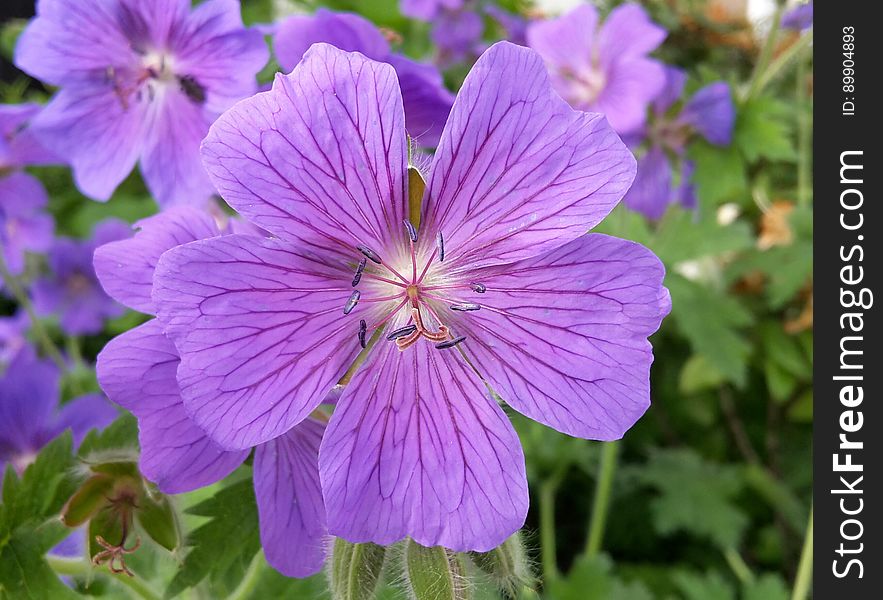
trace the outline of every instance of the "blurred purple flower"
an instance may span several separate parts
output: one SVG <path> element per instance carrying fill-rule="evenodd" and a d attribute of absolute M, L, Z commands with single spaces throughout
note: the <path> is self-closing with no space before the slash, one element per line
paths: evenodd
<path fill-rule="evenodd" d="M 99 394 L 90 394 L 71 401 L 59 408 L 60 395 L 58 370 L 51 362 L 39 359 L 30 347 L 24 347 L 15 357 L 5 370 L 0 372 L 0 474 L 10 463 L 19 474 L 30 464 L 44 445 L 68 428 L 72 431 L 75 445 L 79 443 L 90 429 L 104 427 L 114 419 L 117 411 Z"/>
<path fill-rule="evenodd" d="M 432 27 L 430 33 L 431 39 L 437 48 L 436 62 L 445 68 L 458 63 L 474 59 L 483 52 L 486 46 L 482 41 L 484 26 L 483 17 L 468 5 L 458 10 L 443 10 L 432 19 Z"/>
<path fill-rule="evenodd" d="M 34 104 L 15 105 L 0 105 L 0 250 L 8 271 L 14 275 L 22 274 L 25 264 L 25 251 L 45 252 L 51 243 L 54 230 L 54 223 L 51 217 L 43 211 L 48 200 L 45 190 L 38 179 L 21 170 L 25 166 L 59 163 L 59 158 L 38 143 L 28 123 L 39 113 L 40 107 Z"/>
<path fill-rule="evenodd" d="M 425 21 L 429 21 L 436 17 L 441 11 L 446 10 L 456 11 L 463 7 L 467 0 L 401 0 L 400 5 L 402 14 L 409 17 Z"/>
<path fill-rule="evenodd" d="M 248 450 L 226 451 L 213 442 L 187 415 L 176 379 L 179 360 L 176 348 L 165 336 L 156 320 L 152 320 L 117 337 L 108 344 L 98 357 L 97 372 L 99 383 L 109 398 L 134 414 L 139 421 L 140 463 L 141 472 L 167 494 L 193 490 L 220 480 L 240 465 L 249 454 Z M 325 519 L 318 477 L 318 449 L 324 425 L 309 418 L 279 438 L 258 446 L 255 451 L 254 482 L 258 503 L 262 543 L 269 563 L 286 575 L 302 577 L 318 572 L 324 560 Z M 95 270 L 106 291 L 117 300 L 135 310 L 153 315 L 156 311 L 151 296 L 153 273 L 160 256 L 169 249 L 192 241 L 220 236 L 221 232 L 210 215 L 192 208 L 177 207 L 137 223 L 135 237 L 102 245 L 95 253 Z"/>
<path fill-rule="evenodd" d="M 6 368 L 21 350 L 26 347 L 27 341 L 26 335 L 29 325 L 29 319 L 27 315 L 24 311 L 19 311 L 15 315 L 7 317 L 0 317 L 0 371 Z"/>
<path fill-rule="evenodd" d="M 39 138 L 70 161 L 78 187 L 88 196 L 106 201 L 139 159 L 144 180 L 160 204 L 202 201 L 213 192 L 199 160 L 198 147 L 211 122 L 234 102 L 256 91 L 255 75 L 267 61 L 268 52 L 260 32 L 243 28 L 238 0 L 206 0 L 191 11 L 190 0 L 38 0 L 37 15 L 21 35 L 16 49 L 15 64 L 32 76 L 61 89 L 33 123 Z"/>
<path fill-rule="evenodd" d="M 604 440 L 619 438 L 648 407 L 652 350 L 647 340 L 671 307 L 659 259 L 638 244 L 601 235 L 584 235 L 616 205 L 634 177 L 635 159 L 600 115 L 575 112 L 552 90 L 542 59 L 530 49 L 500 42 L 480 58 L 465 81 L 441 137 L 423 199 L 419 230 L 408 224 L 408 154 L 400 89 L 393 68 L 324 44 L 315 44 L 289 76 L 277 75 L 273 89 L 238 104 L 215 123 L 202 147 L 206 168 L 229 206 L 276 237 L 222 236 L 190 243 L 165 252 L 157 264 L 152 297 L 161 324 L 179 352 L 178 381 L 185 410 L 218 444 L 234 452 L 286 435 L 316 409 L 375 333 L 382 335 L 341 395 L 321 443 L 319 467 L 330 533 L 355 542 L 390 543 L 409 535 L 422 545 L 481 550 L 494 548 L 522 525 L 529 505 L 524 460 L 517 435 L 487 386 L 493 388 L 513 409 L 570 435 Z"/>
<path fill-rule="evenodd" d="M 801 31 L 809 29 L 813 26 L 813 2 L 810 0 L 809 2 L 800 4 L 789 11 L 783 16 L 781 24 L 783 28 Z"/>
<path fill-rule="evenodd" d="M 548 66 L 555 89 L 576 109 L 603 113 L 616 131 L 622 135 L 627 135 L 641 128 L 645 120 L 648 105 L 665 84 L 664 64 L 647 56 L 660 45 L 666 36 L 666 31 L 651 21 L 643 8 L 636 4 L 628 3 L 616 7 L 601 26 L 597 9 L 589 4 L 582 4 L 560 17 L 530 24 L 526 34 L 528 44 L 542 55 Z"/>
<path fill-rule="evenodd" d="M 107 296 L 101 288 L 92 265 L 94 251 L 98 247 L 111 241 L 129 237 L 130 231 L 128 224 L 115 219 L 108 219 L 95 226 L 93 237 L 88 240 L 77 240 L 69 238 L 58 238 L 49 250 L 48 259 L 50 274 L 35 281 L 31 290 L 35 310 L 42 315 L 59 314 L 61 328 L 69 335 L 97 334 L 101 331 L 106 319 L 121 315 L 124 311 L 123 307 Z"/>
<path fill-rule="evenodd" d="M 526 18 L 505 10 L 494 4 L 491 4 L 484 7 L 485 13 L 489 15 L 502 27 L 506 34 L 506 39 L 511 42 L 520 45 L 527 45 L 526 35 L 529 22 Z"/>
<path fill-rule="evenodd" d="M 287 72 L 294 68 L 312 43 L 325 42 L 349 52 L 360 52 L 373 60 L 390 63 L 395 69 L 401 85 L 407 131 L 421 146 L 434 147 L 437 143 L 453 102 L 453 96 L 444 86 L 441 75 L 436 68 L 412 60 L 402 55 L 392 52 L 387 40 L 374 24 L 358 15 L 347 13 L 337 13 L 320 8 L 313 16 L 292 16 L 279 24 L 274 41 L 274 51 L 280 64 Z"/>
<path fill-rule="evenodd" d="M 647 151 L 639 158 L 635 182 L 624 198 L 625 205 L 651 219 L 661 218 L 670 203 L 679 203 L 690 210 L 698 207 L 694 186 L 690 183 L 694 165 L 684 155 L 688 143 L 698 135 L 714 145 L 725 146 L 731 143 L 736 114 L 729 85 L 723 82 L 714 82 L 699 89 L 674 116 L 671 109 L 682 97 L 687 77 L 685 72 L 674 67 L 666 67 L 666 84 L 652 103 L 652 120 L 646 132 Z M 672 170 L 680 169 L 678 187 L 673 187 Z"/>

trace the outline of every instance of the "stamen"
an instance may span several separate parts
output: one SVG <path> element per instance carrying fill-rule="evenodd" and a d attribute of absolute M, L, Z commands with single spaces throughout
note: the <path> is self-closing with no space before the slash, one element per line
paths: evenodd
<path fill-rule="evenodd" d="M 411 242 L 417 242 L 418 237 L 417 236 L 417 231 L 413 224 L 408 220 L 404 220 L 403 223 L 406 229 Z"/>
<path fill-rule="evenodd" d="M 363 245 L 358 245 L 357 248 L 363 255 L 377 264 L 382 264 L 382 261 L 379 255 L 369 248 Z"/>
<path fill-rule="evenodd" d="M 440 349 L 446 349 L 451 348 L 465 341 L 466 336 L 460 336 L 450 340 L 435 344 L 435 348 Z"/>
<path fill-rule="evenodd" d="M 469 283 L 470 287 L 474 292 L 479 293 L 485 293 L 487 288 L 484 284 L 478 283 Z"/>
<path fill-rule="evenodd" d="M 366 321 L 363 319 L 361 319 L 359 325 L 358 337 L 360 345 L 363 349 L 367 347 L 366 337 L 367 327 Z"/>
<path fill-rule="evenodd" d="M 180 87 L 187 97 L 195 103 L 198 104 L 203 104 L 206 100 L 206 90 L 191 74 L 178 78 Z"/>
<path fill-rule="evenodd" d="M 396 340 L 400 338 L 405 337 L 417 330 L 417 326 L 413 324 L 396 329 L 386 336 L 386 340 L 391 341 Z"/>
<path fill-rule="evenodd" d="M 367 258 L 362 258 L 359 262 L 356 272 L 352 281 L 352 287 L 356 287 L 359 283 L 367 263 Z"/>
<path fill-rule="evenodd" d="M 437 232 L 436 240 L 438 251 L 439 261 L 443 262 L 445 257 L 444 240 L 443 235 L 441 231 Z"/>
<path fill-rule="evenodd" d="M 459 311 L 463 312 L 480 310 L 481 306 L 475 303 L 458 303 L 450 305 L 450 309 L 455 311 Z"/>
<path fill-rule="evenodd" d="M 343 314 L 346 315 L 350 314 L 357 304 L 361 296 L 361 294 L 358 290 L 354 290 L 348 299 L 343 309 Z"/>

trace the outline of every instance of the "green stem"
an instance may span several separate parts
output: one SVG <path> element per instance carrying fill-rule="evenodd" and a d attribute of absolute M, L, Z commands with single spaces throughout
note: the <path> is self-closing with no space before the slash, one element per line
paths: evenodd
<path fill-rule="evenodd" d="M 260 550 L 254 557 L 249 566 L 241 582 L 228 598 L 228 600 L 245 600 L 250 597 L 260 578 L 265 562 L 263 550 Z"/>
<path fill-rule="evenodd" d="M 600 551 L 602 543 L 610 501 L 612 486 L 617 465 L 618 443 L 614 441 L 602 443 L 602 448 L 595 493 L 590 520 L 590 524 L 585 549 L 585 553 L 588 558 L 594 558 Z"/>
<path fill-rule="evenodd" d="M 806 532 L 797 573 L 793 590 L 791 600 L 803 600 L 808 597 L 809 592 L 812 580 L 813 554 L 813 509 L 811 508 Z"/>
<path fill-rule="evenodd" d="M 784 3 L 779 3 L 772 17 L 770 28 L 751 77 L 747 91 L 745 95 L 746 100 L 752 98 L 759 92 L 762 87 L 761 82 L 764 78 L 765 73 L 769 64 L 772 59 L 781 24 L 781 20 L 784 10 Z"/>
<path fill-rule="evenodd" d="M 751 570 L 737 550 L 733 548 L 729 548 L 724 551 L 724 555 L 727 562 L 731 569 L 743 585 L 747 585 L 753 582 L 755 578 Z"/>
<path fill-rule="evenodd" d="M 798 158 L 797 169 L 797 195 L 798 205 L 804 207 L 808 206 L 811 194 L 811 159 L 812 155 L 811 140 L 811 116 L 806 81 L 807 61 L 801 57 L 797 65 L 797 87 L 796 91 L 797 109 Z"/>
<path fill-rule="evenodd" d="M 0 253 L 0 277 L 15 299 L 28 315 L 33 331 L 37 338 L 38 342 L 47 356 L 55 363 L 62 372 L 67 372 L 67 365 L 62 355 L 51 339 L 35 311 L 31 302 L 17 278 L 10 273 L 6 265 L 4 257 Z"/>
<path fill-rule="evenodd" d="M 73 559 L 57 557 L 52 555 L 46 555 L 46 559 L 51 569 L 59 575 L 88 577 L 95 574 L 106 576 L 120 585 L 127 587 L 132 596 L 139 599 L 152 600 L 161 600 L 161 595 L 156 592 L 145 582 L 141 579 L 123 574 L 117 574 L 103 570 L 94 570 L 91 563 L 82 559 Z"/>
<path fill-rule="evenodd" d="M 540 488 L 539 516 L 540 526 L 540 542 L 542 558 L 542 566 L 544 581 L 549 581 L 558 577 L 556 542 L 555 531 L 555 504 L 556 494 L 564 475 L 564 467 L 560 467 L 550 478 L 543 482 Z"/>

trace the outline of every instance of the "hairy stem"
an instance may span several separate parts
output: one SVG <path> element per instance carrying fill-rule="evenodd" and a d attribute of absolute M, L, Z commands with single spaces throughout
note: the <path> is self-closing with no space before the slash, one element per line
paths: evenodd
<path fill-rule="evenodd" d="M 244 600 L 250 597 L 255 587 L 259 581 L 265 562 L 264 554 L 263 550 L 259 550 L 252 560 L 240 583 L 227 599 L 230 600 Z"/>
<path fill-rule="evenodd" d="M 612 486 L 617 465 L 618 443 L 613 441 L 603 443 L 595 492 L 585 550 L 586 555 L 589 559 L 597 556 L 601 548 L 611 496 Z"/>
<path fill-rule="evenodd" d="M 791 600 L 803 600 L 808 597 L 812 579 L 813 553 L 813 509 L 811 508 L 803 546 L 796 578 L 792 593 Z"/>
<path fill-rule="evenodd" d="M 783 2 L 777 6 L 771 20 L 770 29 L 768 33 L 749 82 L 747 91 L 745 95 L 746 100 L 756 96 L 762 88 L 762 82 L 765 77 L 767 69 L 772 59 L 781 24 L 781 20 L 785 7 Z"/>
<path fill-rule="evenodd" d="M 564 475 L 564 468 L 560 467 L 550 478 L 543 482 L 540 488 L 539 516 L 540 524 L 540 540 L 543 576 L 545 583 L 558 577 L 555 525 L 555 501 L 557 492 Z"/>
<path fill-rule="evenodd" d="M 137 577 L 133 577 L 123 574 L 117 574 L 101 569 L 94 569 L 91 563 L 83 559 L 73 559 L 57 557 L 52 555 L 47 555 L 46 560 L 53 571 L 59 575 L 87 577 L 91 575 L 99 575 L 107 577 L 113 581 L 127 588 L 131 596 L 138 599 L 153 600 L 159 600 L 163 597 L 151 588 L 145 581 Z"/>

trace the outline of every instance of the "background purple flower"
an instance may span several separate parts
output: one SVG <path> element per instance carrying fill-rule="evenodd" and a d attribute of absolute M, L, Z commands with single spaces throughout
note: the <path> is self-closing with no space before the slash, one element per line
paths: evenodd
<path fill-rule="evenodd" d="M 358 15 L 346 13 L 336 13 L 320 8 L 313 16 L 291 16 L 279 24 L 274 40 L 274 51 L 281 66 L 287 71 L 293 69 L 313 43 L 326 42 L 343 50 L 361 52 L 371 59 L 392 64 L 399 78 L 403 97 L 407 132 L 422 146 L 431 147 L 436 145 L 453 102 L 453 96 L 444 86 L 441 75 L 436 68 L 415 61 L 391 51 L 389 43 L 375 25 Z"/>
<path fill-rule="evenodd" d="M 70 335 L 96 334 L 102 330 L 105 320 L 122 314 L 124 309 L 104 293 L 95 274 L 92 263 L 94 250 L 103 244 L 130 236 L 130 230 L 128 224 L 115 219 L 108 219 L 96 225 L 92 238 L 88 240 L 79 240 L 68 238 L 57 238 L 48 252 L 49 273 L 34 282 L 31 292 L 35 310 L 42 315 L 58 314 L 61 328 Z"/>
<path fill-rule="evenodd" d="M 651 21 L 642 7 L 633 3 L 626 3 L 612 10 L 602 25 L 596 8 L 589 4 L 582 4 L 560 17 L 530 24 L 526 33 L 528 45 L 540 53 L 549 68 L 554 88 L 576 109 L 603 113 L 616 131 L 622 135 L 632 133 L 643 125 L 649 103 L 659 92 L 666 81 L 662 63 L 648 56 L 666 38 L 666 31 Z"/>
<path fill-rule="evenodd" d="M 244 449 L 284 435 L 321 404 L 374 332 L 384 333 L 341 395 L 320 446 L 319 465 L 330 533 L 352 541 L 388 544 L 408 535 L 425 546 L 442 545 L 455 550 L 489 550 L 523 525 L 528 502 L 524 457 L 516 434 L 484 380 L 514 409 L 570 435 L 600 439 L 617 439 L 649 405 L 650 335 L 670 307 L 660 261 L 642 246 L 602 235 L 585 236 L 617 203 L 634 177 L 634 159 L 601 115 L 575 112 L 552 89 L 541 58 L 530 49 L 500 42 L 479 58 L 459 93 L 435 154 L 417 232 L 402 225 L 408 214 L 407 152 L 401 96 L 395 72 L 387 65 L 322 44 L 314 45 L 290 75 L 277 77 L 272 90 L 238 104 L 215 123 L 202 147 L 206 168 L 228 204 L 276 238 L 230 235 L 193 242 L 162 254 L 154 278 L 153 298 L 163 329 L 179 351 L 178 380 L 184 407 L 205 432 L 228 450 Z M 462 350 L 485 379 L 480 379 L 458 353 Z"/>
<path fill-rule="evenodd" d="M 238 0 L 207 0 L 191 11 L 190 0 L 38 0 L 36 17 L 23 32 L 15 52 L 15 64 L 30 75 L 61 89 L 33 123 L 40 140 L 70 160 L 78 187 L 88 196 L 106 201 L 139 159 L 146 185 L 161 204 L 201 201 L 213 192 L 199 161 L 198 147 L 212 120 L 235 101 L 255 91 L 255 76 L 269 56 L 260 32 L 243 29 Z"/>
<path fill-rule="evenodd" d="M 482 41 L 484 26 L 482 15 L 468 7 L 464 7 L 458 10 L 443 10 L 431 20 L 432 25 L 430 33 L 430 37 L 437 48 L 436 62 L 444 68 L 476 57 L 487 47 Z"/>
<path fill-rule="evenodd" d="M 813 1 L 811 0 L 808 2 L 799 4 L 790 10 L 783 16 L 781 24 L 783 28 L 801 31 L 807 30 L 813 26 Z"/>
<path fill-rule="evenodd" d="M 26 313 L 21 310 L 14 315 L 7 317 L 0 317 L 0 371 L 6 368 L 16 356 L 26 345 L 27 340 L 26 335 L 29 324 L 29 319 Z"/>
<path fill-rule="evenodd" d="M 465 4 L 467 0 L 401 0 L 400 5 L 402 14 L 419 20 L 429 21 L 435 17 L 443 10 L 458 10 Z"/>
<path fill-rule="evenodd" d="M 35 138 L 29 123 L 39 113 L 40 107 L 34 104 L 0 105 L 0 246 L 7 269 L 15 276 L 23 272 L 25 252 L 46 252 L 51 242 L 54 229 L 54 221 L 44 210 L 48 200 L 45 190 L 39 180 L 22 170 L 25 166 L 50 164 L 59 162 L 58 157 L 43 147 Z"/>
<path fill-rule="evenodd" d="M 176 378 L 179 360 L 176 348 L 163 333 L 157 320 L 152 320 L 117 337 L 108 344 L 98 357 L 97 373 L 100 384 L 109 398 L 134 414 L 139 422 L 140 470 L 166 494 L 185 492 L 216 482 L 235 470 L 249 454 L 248 450 L 226 451 L 210 439 L 187 415 Z M 282 437 L 258 446 L 255 451 L 254 482 L 258 503 L 262 543 L 269 563 L 286 575 L 300 577 L 317 573 L 324 561 L 325 516 L 318 480 L 317 453 L 324 426 L 321 422 L 308 419 Z M 156 311 L 151 296 L 152 279 L 157 262 L 164 251 L 189 242 L 222 235 L 213 217 L 205 212 L 185 207 L 176 207 L 135 224 L 138 231 L 133 237 L 103 245 L 95 253 L 95 270 L 106 291 L 117 300 L 133 309 L 152 315 Z"/>
<path fill-rule="evenodd" d="M 626 206 L 652 219 L 660 219 L 670 203 L 679 203 L 687 209 L 697 208 L 697 198 L 691 180 L 693 165 L 685 156 L 686 145 L 698 136 L 715 145 L 726 146 L 732 141 L 736 113 L 729 85 L 723 82 L 715 82 L 702 87 L 691 96 L 676 114 L 671 114 L 671 110 L 682 98 L 687 76 L 683 70 L 673 67 L 666 67 L 666 84 L 652 103 L 652 121 L 642 134 L 646 137 L 647 149 L 639 159 L 636 180 L 624 198 Z M 673 185 L 673 171 L 678 172 L 678 185 Z M 639 144 L 640 136 L 636 136 L 635 146 Z"/>

